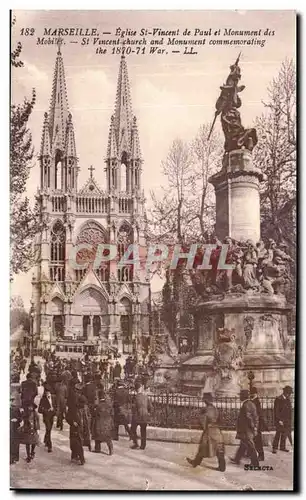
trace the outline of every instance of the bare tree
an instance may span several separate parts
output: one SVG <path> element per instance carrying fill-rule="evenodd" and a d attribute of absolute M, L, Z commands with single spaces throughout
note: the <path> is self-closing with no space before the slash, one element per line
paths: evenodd
<path fill-rule="evenodd" d="M 171 243 L 183 243 L 185 239 L 185 232 L 187 227 L 190 222 L 189 209 L 189 205 L 194 183 L 193 160 L 191 149 L 188 144 L 179 139 L 175 139 L 170 148 L 166 160 L 162 162 L 162 172 L 167 181 L 167 186 L 162 188 L 162 194 L 161 198 L 157 198 L 155 194 L 151 193 L 153 205 L 150 215 L 150 219 L 153 229 L 160 241 Z"/>
<path fill-rule="evenodd" d="M 214 133 L 208 142 L 209 124 L 201 126 L 197 135 L 189 146 L 178 138 L 173 142 L 166 159 L 162 164 L 162 171 L 167 181 L 167 186 L 163 188 L 162 198 L 158 198 L 152 193 L 153 208 L 150 215 L 152 235 L 159 241 L 169 245 L 180 244 L 183 251 L 188 251 L 190 243 L 196 243 L 205 241 L 209 233 L 213 231 L 215 216 L 214 211 L 215 201 L 212 186 L 208 183 L 209 176 L 216 172 L 222 153 L 221 139 Z M 165 265 L 165 285 L 163 291 L 163 319 L 178 347 L 178 335 L 180 328 L 184 323 L 185 314 L 186 296 L 185 290 L 189 290 L 190 281 L 189 272 L 185 267 L 185 261 L 180 261 L 175 269 L 171 270 Z"/>
<path fill-rule="evenodd" d="M 254 151 L 254 162 L 266 175 L 266 180 L 262 183 L 261 192 L 262 231 L 272 233 L 275 238 L 280 240 L 286 237 L 283 233 L 280 217 L 283 213 L 283 209 L 288 200 L 295 199 L 296 183 L 296 74 L 293 60 L 284 60 L 278 75 L 271 83 L 268 89 L 268 101 L 264 103 L 265 111 L 255 122 L 259 137 L 258 145 Z"/>
<path fill-rule="evenodd" d="M 202 241 L 207 239 L 207 234 L 213 232 L 215 220 L 215 198 L 213 186 L 208 181 L 209 177 L 215 173 L 220 169 L 221 160 L 223 151 L 221 138 L 215 130 L 211 135 L 209 142 L 207 139 L 210 128 L 210 124 L 203 124 L 200 128 L 192 145 L 192 149 L 194 154 L 194 175 L 196 188 L 194 194 L 194 211 L 198 220 L 201 237 Z"/>
<path fill-rule="evenodd" d="M 27 271 L 35 262 L 36 256 L 33 245 L 35 236 L 41 228 L 41 224 L 39 220 L 39 211 L 36 205 L 34 209 L 30 206 L 30 202 L 26 195 L 26 186 L 33 163 L 34 151 L 31 132 L 28 126 L 28 122 L 36 101 L 36 96 L 35 91 L 33 88 L 31 100 L 25 98 L 22 104 L 12 104 L 10 111 L 10 247 L 11 251 L 10 256 L 10 275 L 13 280 L 13 275 L 23 271 Z M 20 41 L 15 49 L 11 53 L 11 66 L 14 68 L 23 68 L 23 63 L 20 58 L 22 47 Z M 15 24 L 14 18 L 11 25 Z"/>

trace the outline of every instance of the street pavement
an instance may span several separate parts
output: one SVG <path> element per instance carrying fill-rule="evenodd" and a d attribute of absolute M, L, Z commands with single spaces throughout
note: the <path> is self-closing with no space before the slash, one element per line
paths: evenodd
<path fill-rule="evenodd" d="M 28 464 L 25 460 L 26 454 L 24 445 L 20 446 L 20 462 L 11 466 L 11 489 L 29 488 L 34 489 L 51 489 L 112 490 L 240 490 L 250 485 L 254 490 L 292 490 L 293 453 L 280 452 L 276 455 L 271 454 L 271 450 L 266 449 L 266 460 L 260 464 L 272 466 L 274 470 L 256 471 L 245 471 L 243 462 L 239 467 L 229 463 L 227 458 L 227 469 L 225 473 L 221 473 L 215 470 L 217 466 L 216 458 L 203 460 L 202 465 L 194 469 L 186 462 L 185 457 L 194 455 L 197 445 L 189 444 L 148 441 L 146 450 L 134 450 L 130 449 L 131 443 L 127 437 L 120 438 L 120 442 L 114 442 L 114 456 L 107 455 L 107 446 L 103 445 L 101 454 L 91 453 L 84 447 L 86 463 L 84 467 L 70 462 L 69 428 L 66 422 L 63 431 L 52 430 L 53 452 L 49 454 L 42 444 L 37 449 L 35 460 Z M 236 448 L 229 445 L 226 449 L 227 457 L 233 456 Z M 44 431 L 42 423 L 40 434 L 41 442 L 43 438 Z"/>
<path fill-rule="evenodd" d="M 65 422 L 63 431 L 52 429 L 53 452 L 49 454 L 43 444 L 37 447 L 35 460 L 28 464 L 25 460 L 26 456 L 25 445 L 20 445 L 20 462 L 10 466 L 10 484 L 12 489 L 46 489 L 115 490 L 212 490 L 235 491 L 250 487 L 255 490 L 285 490 L 289 491 L 293 489 L 293 453 L 279 452 L 275 456 L 269 448 L 265 449 L 266 460 L 259 464 L 273 467 L 273 470 L 244 471 L 244 463 L 248 463 L 247 458 L 239 467 L 229 463 L 228 457 L 234 456 L 237 447 L 233 446 L 226 446 L 227 469 L 223 474 L 216 470 L 217 459 L 204 459 L 201 465 L 194 469 L 185 460 L 186 456 L 194 457 L 198 446 L 193 444 L 147 441 L 146 450 L 131 450 L 131 443 L 127 437 L 120 438 L 119 442 L 114 442 L 114 454 L 108 457 L 106 445 L 102 445 L 102 454 L 91 453 L 84 447 L 86 463 L 84 467 L 70 462 L 69 425 Z M 40 385 L 36 402 L 38 405 L 43 389 Z M 41 420 L 40 440 L 43 441 L 44 426 Z"/>

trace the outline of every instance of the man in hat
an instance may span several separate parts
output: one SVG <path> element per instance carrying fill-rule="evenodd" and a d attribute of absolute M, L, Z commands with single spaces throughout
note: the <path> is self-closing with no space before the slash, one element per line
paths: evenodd
<path fill-rule="evenodd" d="M 46 383 L 44 387 L 44 392 L 39 405 L 38 411 L 43 417 L 43 421 L 45 425 L 45 430 L 44 443 L 47 448 L 49 453 L 52 452 L 52 448 L 51 433 L 56 412 L 55 405 L 55 397 L 51 393 L 51 387 Z"/>
<path fill-rule="evenodd" d="M 264 454 L 262 438 L 262 431 L 264 431 L 266 427 L 265 422 L 263 417 L 263 413 L 260 400 L 259 400 L 258 396 L 258 392 L 256 387 L 252 387 L 250 391 L 250 398 L 256 407 L 257 414 L 259 419 L 257 435 L 254 438 L 254 442 L 256 450 L 258 454 L 258 460 L 260 461 L 264 461 Z"/>
<path fill-rule="evenodd" d="M 291 439 L 292 407 L 290 399 L 291 395 L 293 391 L 291 386 L 285 386 L 283 389 L 283 394 L 277 397 L 274 402 L 274 420 L 276 431 L 274 439 L 272 445 L 273 450 L 272 453 L 276 453 L 280 441 L 280 450 L 286 452 L 290 451 L 286 447 L 286 438 L 288 437 L 290 441 Z"/>
<path fill-rule="evenodd" d="M 235 457 L 230 459 L 232 463 L 239 465 L 241 458 L 247 453 L 251 460 L 251 465 L 255 466 L 259 465 L 256 449 L 255 448 L 254 439 L 258 431 L 259 419 L 257 413 L 255 404 L 249 399 L 249 390 L 240 390 L 240 399 L 242 404 L 239 413 L 237 421 L 237 432 L 236 439 L 240 439 L 240 445 L 236 453 Z"/>
<path fill-rule="evenodd" d="M 93 380 L 93 378 L 92 374 L 88 373 L 89 374 L 86 374 L 84 379 L 85 383 L 85 385 L 82 390 L 82 393 L 85 397 L 88 403 L 88 405 L 91 415 L 96 401 L 97 391 L 97 382 Z"/>
<path fill-rule="evenodd" d="M 71 456 L 71 461 L 74 462 L 79 461 L 80 465 L 84 465 L 85 461 L 83 447 L 83 424 L 81 410 L 84 405 L 83 398 L 85 401 L 85 397 L 81 395 L 81 390 L 78 389 L 78 385 L 76 385 L 75 391 L 77 394 L 74 404 L 71 404 L 68 409 L 66 416 L 66 419 L 70 427 L 69 438 L 70 442 Z"/>
<path fill-rule="evenodd" d="M 141 444 L 140 449 L 144 450 L 146 447 L 146 432 L 147 424 L 149 420 L 149 416 L 152 406 L 148 396 L 145 392 L 143 386 L 140 381 L 135 381 L 135 390 L 136 394 L 133 398 L 132 407 L 132 418 L 130 434 L 133 441 L 132 449 L 139 449 L 137 437 L 137 427 L 140 426 Z"/>
<path fill-rule="evenodd" d="M 113 398 L 114 422 L 114 440 L 119 440 L 119 426 L 122 425 L 125 427 L 126 433 L 130 436 L 129 422 L 130 420 L 130 408 L 131 404 L 129 390 L 121 380 L 118 380 L 114 389 Z"/>
<path fill-rule="evenodd" d="M 216 456 L 218 459 L 218 470 L 223 473 L 226 469 L 224 439 L 221 431 L 217 423 L 218 419 L 218 412 L 213 403 L 213 398 L 211 393 L 204 393 L 203 398 L 206 408 L 201 412 L 200 419 L 200 424 L 203 430 L 197 453 L 195 459 L 185 458 L 194 468 L 201 464 L 203 458 L 210 458 Z"/>

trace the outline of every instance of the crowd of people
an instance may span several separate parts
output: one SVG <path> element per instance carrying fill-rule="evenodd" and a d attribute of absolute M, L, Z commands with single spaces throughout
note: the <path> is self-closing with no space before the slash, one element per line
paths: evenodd
<path fill-rule="evenodd" d="M 19 447 L 21 443 L 26 446 L 27 462 L 31 462 L 35 457 L 35 449 L 39 441 L 39 419 L 38 414 L 42 414 L 42 420 L 45 427 L 44 444 L 48 452 L 52 453 L 52 430 L 55 423 L 58 430 L 63 430 L 65 420 L 71 429 L 69 434 L 71 454 L 71 460 L 83 465 L 85 461 L 83 447 L 88 447 L 88 451 L 101 452 L 101 443 L 106 443 L 110 456 L 113 452 L 113 440 L 119 440 L 119 426 L 123 425 L 131 441 L 133 450 L 139 448 L 136 429 L 140 426 L 141 439 L 140 448 L 146 449 L 146 430 L 151 404 L 145 389 L 150 376 L 148 366 L 131 356 L 127 357 L 123 369 L 120 363 L 111 359 L 91 359 L 85 355 L 83 359 L 67 359 L 58 357 L 53 353 L 46 353 L 44 363 L 32 360 L 29 364 L 26 379 L 20 384 L 20 376 L 24 373 L 23 360 L 27 361 L 20 351 L 11 355 L 11 465 L 19 460 Z M 43 393 L 38 406 L 35 402 L 38 392 L 38 387 L 42 383 Z M 90 445 L 94 440 L 94 448 Z"/>
<path fill-rule="evenodd" d="M 132 449 L 146 449 L 146 431 L 152 409 L 151 401 L 147 391 L 148 373 L 142 364 L 137 364 L 132 357 L 127 358 L 125 365 L 116 371 L 117 361 L 114 365 L 113 376 L 109 380 L 109 371 L 105 366 L 105 362 L 87 359 L 82 360 L 57 358 L 54 354 L 48 355 L 43 367 L 41 362 L 32 360 L 29 364 L 26 380 L 19 384 L 24 358 L 18 352 L 14 359 L 11 381 L 11 450 L 10 459 L 11 465 L 19 461 L 19 445 L 25 444 L 27 462 L 34 460 L 36 447 L 39 443 L 40 413 L 45 429 L 44 444 L 48 452 L 52 453 L 52 431 L 54 424 L 60 430 L 64 429 L 65 421 L 69 426 L 69 436 L 72 462 L 85 464 L 84 446 L 91 452 L 100 453 L 102 443 L 106 444 L 109 454 L 113 455 L 113 441 L 119 439 L 119 426 L 123 426 L 132 443 Z M 229 460 L 238 465 L 244 456 L 249 457 L 251 466 L 258 466 L 260 461 L 265 461 L 262 434 L 266 429 L 263 411 L 256 387 L 252 387 L 251 391 L 242 390 L 240 394 L 241 405 L 237 421 L 237 439 L 241 440 L 235 456 Z M 194 467 L 200 464 L 203 458 L 218 457 L 218 470 L 222 471 L 226 469 L 224 438 L 223 433 L 218 423 L 218 410 L 211 393 L 205 393 L 203 397 L 204 407 L 199 413 L 199 420 L 202 431 L 202 435 L 195 459 L 187 458 L 188 462 Z M 287 385 L 283 390 L 283 394 L 275 399 L 274 414 L 276 431 L 273 443 L 273 454 L 279 449 L 286 453 L 286 439 L 292 444 L 291 430 L 292 408 L 290 399 L 293 389 Z M 43 383 L 43 394 L 37 407 L 35 401 L 40 383 Z M 140 427 L 140 447 L 138 441 L 137 432 Z"/>

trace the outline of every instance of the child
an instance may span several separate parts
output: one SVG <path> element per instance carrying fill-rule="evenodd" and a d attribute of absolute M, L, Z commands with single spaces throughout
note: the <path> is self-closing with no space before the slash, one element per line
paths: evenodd
<path fill-rule="evenodd" d="M 38 431 L 40 428 L 38 415 L 36 411 L 37 405 L 31 402 L 27 402 L 27 406 L 24 407 L 23 420 L 21 428 L 22 432 L 20 434 L 20 444 L 25 444 L 27 456 L 26 460 L 28 463 L 35 458 L 35 448 L 39 443 L 39 438 Z"/>
<path fill-rule="evenodd" d="M 19 461 L 19 432 L 18 432 L 20 424 L 22 421 L 22 414 L 19 407 L 15 405 L 16 403 L 14 395 L 11 395 L 10 400 L 10 464 L 14 464 Z"/>

